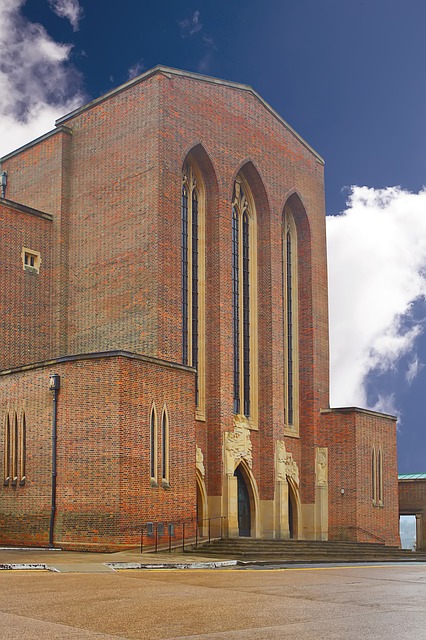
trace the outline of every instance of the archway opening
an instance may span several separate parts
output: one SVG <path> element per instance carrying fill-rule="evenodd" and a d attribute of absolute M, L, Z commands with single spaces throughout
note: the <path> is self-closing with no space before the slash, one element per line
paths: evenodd
<path fill-rule="evenodd" d="M 198 480 L 196 483 L 196 512 L 197 524 L 200 529 L 202 526 L 203 521 L 204 517 L 203 508 L 203 502 L 199 485 Z"/>
<path fill-rule="evenodd" d="M 234 475 L 237 479 L 237 491 L 238 513 L 238 528 L 240 537 L 250 537 L 252 528 L 251 524 L 252 516 L 252 502 L 250 498 L 249 485 L 242 468 L 240 464 L 235 471 Z"/>
<path fill-rule="evenodd" d="M 199 536 L 205 536 L 208 528 L 208 517 L 207 496 L 204 481 L 197 468 L 196 477 L 196 517 Z"/>
<path fill-rule="evenodd" d="M 401 546 L 404 549 L 410 549 L 415 550 L 417 546 L 417 536 L 416 515 L 400 515 L 399 524 L 399 530 L 400 534 Z"/>
<path fill-rule="evenodd" d="M 288 484 L 288 511 L 289 531 L 289 535 L 290 539 L 297 539 L 298 535 L 298 526 L 297 528 L 298 520 L 297 501 L 294 489 L 290 481 Z"/>

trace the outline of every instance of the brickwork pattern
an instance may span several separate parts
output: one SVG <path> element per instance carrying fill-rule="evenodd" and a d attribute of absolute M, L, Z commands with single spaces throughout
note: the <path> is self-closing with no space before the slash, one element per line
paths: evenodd
<path fill-rule="evenodd" d="M 1 330 L 0 371 L 5 369 L 48 358 L 51 353 L 52 321 L 51 315 L 52 261 L 52 221 L 39 216 L 34 212 L 20 208 L 5 200 L 0 200 L 0 236 L 2 240 L 0 279 L 0 324 Z M 39 252 L 41 256 L 41 265 L 39 273 L 30 269 L 24 270 L 22 251 L 23 247 Z"/>

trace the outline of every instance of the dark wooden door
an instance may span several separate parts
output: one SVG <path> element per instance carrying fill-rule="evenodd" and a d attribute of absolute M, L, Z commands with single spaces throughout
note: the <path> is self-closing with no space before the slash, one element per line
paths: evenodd
<path fill-rule="evenodd" d="M 234 474 L 237 478 L 238 488 L 238 518 L 239 536 L 244 537 L 249 537 L 251 534 L 251 520 L 250 499 L 245 479 L 239 467 L 238 466 Z"/>

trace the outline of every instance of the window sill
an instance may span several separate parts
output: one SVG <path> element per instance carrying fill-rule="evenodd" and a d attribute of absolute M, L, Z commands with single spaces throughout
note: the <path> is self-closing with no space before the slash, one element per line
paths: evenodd
<path fill-rule="evenodd" d="M 36 267 L 32 267 L 28 265 L 25 265 L 24 267 L 24 271 L 29 274 L 34 275 L 38 275 L 39 273 L 39 271 Z"/>
<path fill-rule="evenodd" d="M 285 426 L 284 429 L 284 435 L 288 437 L 299 438 L 300 438 L 299 430 L 296 428 L 292 428 L 288 426 Z"/>

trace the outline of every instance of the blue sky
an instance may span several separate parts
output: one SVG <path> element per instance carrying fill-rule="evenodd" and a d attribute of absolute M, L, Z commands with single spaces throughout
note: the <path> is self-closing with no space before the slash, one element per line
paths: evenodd
<path fill-rule="evenodd" d="M 426 441 L 424 395 L 426 380 L 426 338 L 423 332 L 425 318 L 426 226 L 426 194 L 420 192 L 426 181 L 426 40 L 424 33 L 426 10 L 425 0 L 223 0 L 194 2 L 123 0 L 119 3 L 108 0 L 2 0 L 0 31 L 0 156 L 53 127 L 55 118 L 105 92 L 158 63 L 249 84 L 326 159 L 326 206 L 328 215 L 344 214 L 329 221 L 330 305 L 332 361 L 332 405 L 361 405 L 399 414 L 399 472 L 426 471 Z"/>

